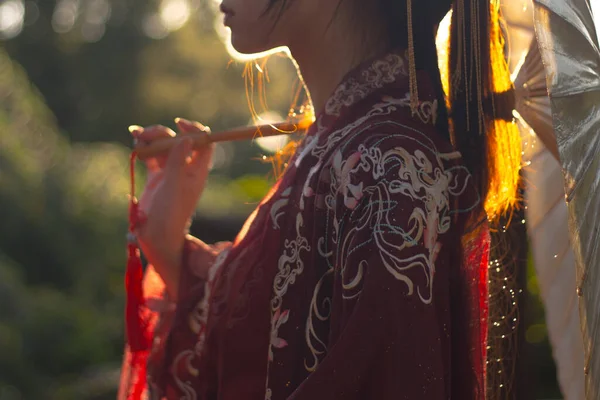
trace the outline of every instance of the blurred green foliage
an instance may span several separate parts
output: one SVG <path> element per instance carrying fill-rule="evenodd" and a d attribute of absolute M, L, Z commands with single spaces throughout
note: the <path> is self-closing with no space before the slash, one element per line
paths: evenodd
<path fill-rule="evenodd" d="M 201 121 L 216 130 L 251 122 L 242 75 L 244 64 L 232 61 L 212 26 L 214 17 L 210 4 L 190 2 L 191 17 L 185 26 L 159 40 L 150 38 L 141 28 L 145 14 L 152 16 L 164 3 L 138 0 L 106 2 L 95 0 L 72 2 L 80 7 L 70 31 L 56 32 L 55 13 L 66 1 L 27 1 L 25 11 L 37 10 L 38 16 L 24 25 L 20 34 L 4 42 L 0 55 L 0 207 L 4 210 L 0 232 L 0 395 L 0 399 L 93 399 L 114 398 L 123 343 L 123 272 L 125 259 L 124 242 L 127 216 L 129 124 L 173 124 L 173 118 L 180 116 Z M 192 230 L 208 242 L 232 238 L 247 215 L 267 191 L 272 180 L 271 166 L 258 161 L 263 151 L 252 142 L 219 145 L 215 167 Z M 293 65 L 282 57 L 274 56 L 268 65 L 273 84 L 267 85 L 271 108 L 285 115 L 292 101 Z M 103 3 L 111 5 L 112 13 L 101 40 L 86 41 L 81 29 L 85 21 L 86 7 Z M 143 187 L 143 168 L 138 169 L 139 187 Z"/>
<path fill-rule="evenodd" d="M 0 313 L 0 398 L 58 398 L 52 394 L 63 385 L 70 385 L 89 366 L 116 365 L 122 346 L 122 280 L 119 265 L 123 263 L 122 239 L 126 226 L 124 218 L 126 207 L 123 195 L 127 190 L 127 157 L 127 152 L 118 146 L 107 144 L 73 146 L 60 134 L 53 117 L 37 93 L 30 85 L 23 71 L 11 62 L 5 52 L 0 52 L 0 207 L 4 210 L 0 232 L 0 294 L 3 306 Z"/>
<path fill-rule="evenodd" d="M 123 343 L 123 304 L 124 236 L 127 216 L 129 124 L 163 124 L 173 126 L 172 119 L 179 116 L 204 122 L 215 131 L 249 123 L 252 117 L 247 103 L 243 73 L 244 63 L 232 61 L 215 31 L 213 0 L 5 0 L 0 6 L 11 5 L 24 12 L 20 24 L 8 30 L 6 9 L 0 24 L 0 34 L 4 39 L 0 57 L 0 208 L 3 212 L 0 234 L 0 399 L 100 400 L 114 398 Z M 231 239 L 243 221 L 270 187 L 272 181 L 271 166 L 258 161 L 264 151 L 252 143 L 230 143 L 217 146 L 215 166 L 191 231 L 208 242 Z M 296 78 L 290 61 L 277 55 L 268 62 L 269 82 L 266 93 L 270 109 L 285 116 L 292 102 Z M 534 293 L 531 295 L 533 319 L 527 319 L 529 338 L 543 338 L 535 355 L 552 367 L 548 344 L 543 332 L 543 311 Z M 553 381 L 553 370 L 548 369 L 539 380 Z M 138 185 L 143 187 L 143 172 L 140 167 Z M 170 17 L 164 10 L 172 6 Z"/>

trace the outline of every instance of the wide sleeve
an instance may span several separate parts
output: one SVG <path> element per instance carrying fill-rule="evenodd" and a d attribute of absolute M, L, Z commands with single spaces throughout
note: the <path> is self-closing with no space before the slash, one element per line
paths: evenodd
<path fill-rule="evenodd" d="M 173 384 L 172 371 L 188 370 L 179 359 L 178 355 L 195 349 L 204 332 L 205 327 L 209 292 L 217 265 L 226 255 L 231 243 L 225 242 L 209 245 L 193 238 L 188 238 L 184 249 L 178 294 L 178 298 L 172 301 L 163 296 L 162 301 L 154 311 L 159 313 L 159 319 L 154 332 L 154 345 L 148 364 L 149 374 L 154 380 L 153 384 L 156 388 L 164 390 L 169 393 L 168 386 Z M 201 270 L 209 266 L 208 276 Z M 151 301 L 148 306 L 153 307 Z"/>
<path fill-rule="evenodd" d="M 409 142 L 384 148 L 377 146 L 363 146 L 356 152 L 345 157 L 340 153 L 334 157 L 333 167 L 338 186 L 337 205 L 333 226 L 335 269 L 334 291 L 331 308 L 328 352 L 317 368 L 289 398 L 294 400 L 307 399 L 454 399 L 458 389 L 452 387 L 452 330 L 451 281 L 459 279 L 460 249 L 460 232 L 453 222 L 457 221 L 455 199 L 464 193 L 469 177 L 461 167 L 445 168 L 441 155 L 433 148 Z M 474 378 L 465 381 L 470 387 L 464 388 L 462 400 L 483 398 L 482 370 L 463 371 Z"/>
<path fill-rule="evenodd" d="M 169 392 L 172 378 L 171 371 L 175 366 L 175 355 L 194 348 L 197 344 L 202 327 L 205 322 L 204 308 L 207 301 L 207 293 L 213 273 L 206 279 L 204 269 L 206 265 L 211 266 L 209 271 L 214 271 L 216 262 L 225 256 L 231 244 L 226 242 L 209 245 L 189 236 L 184 247 L 177 299 L 170 299 L 167 295 L 164 283 L 151 264 L 147 266 L 144 276 L 143 289 L 145 304 L 143 311 L 147 324 L 148 333 L 153 339 L 151 351 L 145 353 L 147 370 L 148 381 L 145 390 L 152 390 L 163 395 Z M 119 399 L 126 399 L 140 376 L 139 371 L 131 371 L 129 360 L 131 356 L 129 349 L 126 348 L 121 376 Z"/>

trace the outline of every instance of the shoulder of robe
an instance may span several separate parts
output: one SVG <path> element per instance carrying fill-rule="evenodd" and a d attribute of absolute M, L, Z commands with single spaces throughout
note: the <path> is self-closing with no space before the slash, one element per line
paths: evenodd
<path fill-rule="evenodd" d="M 331 155 L 330 166 L 339 186 L 338 196 L 343 196 L 345 206 L 351 208 L 359 206 L 361 198 L 372 192 L 372 187 L 385 185 L 390 193 L 406 194 L 404 190 L 397 190 L 401 185 L 406 185 L 414 190 L 414 197 L 424 190 L 440 195 L 444 192 L 450 207 L 465 211 L 473 209 L 479 201 L 471 175 L 463 163 L 461 155 L 440 134 L 432 124 L 424 124 L 409 118 L 387 118 L 374 121 L 350 133 L 338 145 Z"/>

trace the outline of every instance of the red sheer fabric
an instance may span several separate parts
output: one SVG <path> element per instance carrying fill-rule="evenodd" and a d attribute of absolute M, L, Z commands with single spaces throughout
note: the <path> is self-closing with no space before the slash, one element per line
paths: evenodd
<path fill-rule="evenodd" d="M 408 93 L 407 61 L 402 53 L 394 52 L 364 64 L 348 75 L 336 90 L 302 142 L 281 179 L 254 212 L 232 245 L 209 252 L 214 259 L 208 283 L 194 274 L 193 248 L 186 248 L 180 294 L 173 307 L 155 307 L 161 323 L 153 327 L 155 341 L 148 365 L 147 397 L 151 399 L 274 399 L 483 399 L 485 395 L 485 362 L 487 307 L 487 260 L 489 238 L 486 223 L 473 224 L 483 213 L 474 185 L 458 154 L 435 129 L 437 103 L 427 76 L 419 74 L 419 113 L 412 118 Z M 126 398 L 132 380 L 125 369 L 121 395 Z"/>

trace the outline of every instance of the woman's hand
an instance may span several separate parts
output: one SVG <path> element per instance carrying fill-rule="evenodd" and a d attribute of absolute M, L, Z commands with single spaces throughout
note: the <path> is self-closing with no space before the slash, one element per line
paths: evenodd
<path fill-rule="evenodd" d="M 167 291 L 172 299 L 176 298 L 179 281 L 182 255 L 187 227 L 204 188 L 211 164 L 213 145 L 208 145 L 198 149 L 193 149 L 191 139 L 180 141 L 167 155 L 147 160 L 148 180 L 146 187 L 140 199 L 140 209 L 144 214 L 144 221 L 138 229 L 137 236 L 142 250 L 148 260 L 159 274 L 165 283 Z M 131 127 L 130 131 L 141 147 L 155 140 L 176 135 L 172 130 L 163 126 L 153 126 L 147 128 Z M 180 134 L 195 133 L 208 133 L 208 129 L 196 122 L 192 122 L 177 118 L 176 123 Z"/>

